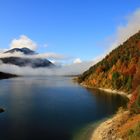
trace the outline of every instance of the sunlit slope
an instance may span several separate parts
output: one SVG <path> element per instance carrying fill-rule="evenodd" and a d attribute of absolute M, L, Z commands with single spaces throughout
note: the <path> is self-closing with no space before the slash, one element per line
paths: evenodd
<path fill-rule="evenodd" d="M 140 79 L 138 82 L 138 74 L 140 71 L 140 32 L 137 33 L 131 37 L 121 45 L 119 46 L 111 52 L 102 60 L 95 65 L 91 67 L 90 68 L 90 69 L 86 71 L 81 75 L 78 77 L 79 82 L 87 86 L 92 87 L 108 88 L 113 89 L 120 90 L 128 92 L 132 90 L 132 88 L 134 88 L 140 83 Z"/>

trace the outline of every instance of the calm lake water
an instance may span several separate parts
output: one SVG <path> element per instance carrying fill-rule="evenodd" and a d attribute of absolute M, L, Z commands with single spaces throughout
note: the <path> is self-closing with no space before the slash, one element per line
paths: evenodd
<path fill-rule="evenodd" d="M 73 140 L 74 135 L 77 131 L 91 123 L 93 123 L 116 112 L 118 107 L 125 104 L 125 101 L 122 97 L 105 94 L 94 90 L 88 90 L 80 86 L 72 81 L 72 78 L 68 77 L 20 77 L 22 78 L 17 78 L 2 80 L 0 82 L 0 106 L 5 108 L 6 110 L 5 112 L 0 114 L 0 140 Z"/>

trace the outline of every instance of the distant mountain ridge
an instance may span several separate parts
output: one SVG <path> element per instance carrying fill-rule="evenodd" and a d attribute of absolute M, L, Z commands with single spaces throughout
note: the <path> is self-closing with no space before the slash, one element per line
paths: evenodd
<path fill-rule="evenodd" d="M 29 49 L 24 47 L 25 48 L 14 48 L 3 53 L 11 53 L 20 52 L 26 55 L 30 55 L 37 54 L 35 52 Z"/>
<path fill-rule="evenodd" d="M 36 52 L 31 50 L 27 48 L 15 48 L 10 50 L 9 50 L 5 52 L 4 53 L 4 54 L 8 53 L 8 54 L 10 53 L 11 55 L 10 56 L 2 57 L 0 59 L 4 64 L 9 64 L 16 65 L 22 67 L 29 66 L 33 68 L 49 67 L 51 67 L 55 66 L 54 64 L 47 59 L 43 58 L 37 58 L 33 56 L 37 54 Z M 14 56 L 14 52 L 15 54 L 16 52 L 20 52 L 23 53 L 24 56 L 20 55 L 22 56 Z M 25 56 L 29 56 L 27 55 L 32 55 L 28 58 L 29 57 L 23 57 Z M 13 53 L 13 57 L 12 55 Z"/>

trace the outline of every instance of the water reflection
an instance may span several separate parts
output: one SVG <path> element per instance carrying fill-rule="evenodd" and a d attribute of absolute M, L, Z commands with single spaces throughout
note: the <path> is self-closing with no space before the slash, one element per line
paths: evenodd
<path fill-rule="evenodd" d="M 0 81 L 0 102 L 6 109 L 5 113 L 0 114 L 0 139 L 5 140 L 37 140 L 41 139 L 50 140 L 71 140 L 75 131 L 89 123 L 96 121 L 113 113 L 117 110 L 117 108 L 125 103 L 120 97 L 114 96 L 109 96 L 100 92 L 87 89 L 84 88 L 75 83 L 73 83 L 71 77 L 23 77 L 21 78 L 9 79 Z"/>

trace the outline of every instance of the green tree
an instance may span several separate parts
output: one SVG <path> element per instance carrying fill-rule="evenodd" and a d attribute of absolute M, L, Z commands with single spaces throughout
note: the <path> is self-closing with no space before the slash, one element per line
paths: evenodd
<path fill-rule="evenodd" d="M 129 75 L 126 85 L 126 87 L 128 91 L 131 90 L 132 86 L 132 76 Z"/>
<path fill-rule="evenodd" d="M 114 72 L 112 75 L 112 80 L 113 88 L 118 89 L 120 88 L 121 84 L 121 80 L 119 79 L 120 75 L 120 73 L 118 72 Z"/>

